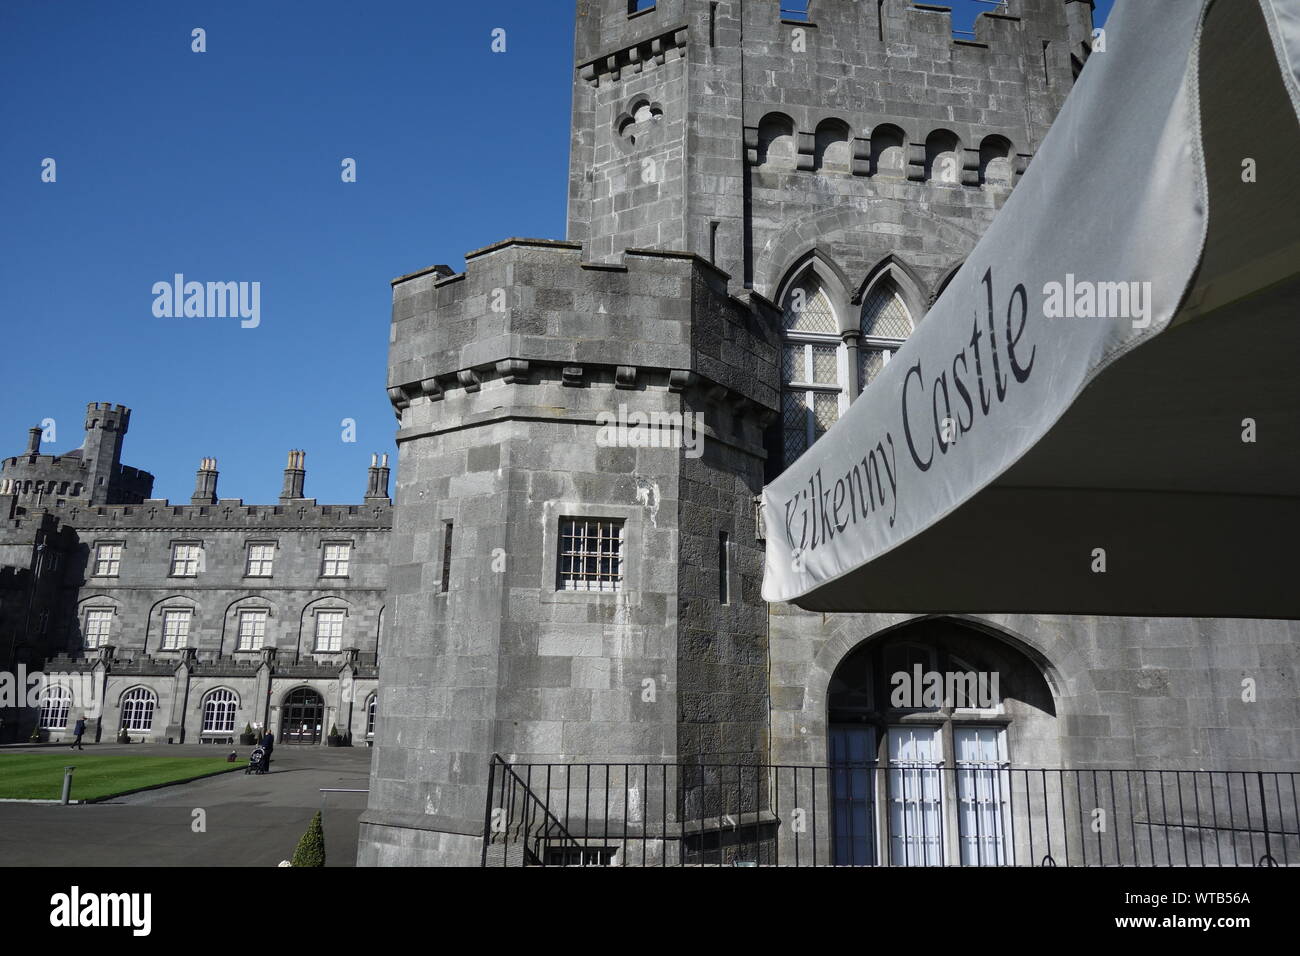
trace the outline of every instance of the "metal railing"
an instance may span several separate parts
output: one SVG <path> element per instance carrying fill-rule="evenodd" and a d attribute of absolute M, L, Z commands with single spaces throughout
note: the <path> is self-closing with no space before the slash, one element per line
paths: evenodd
<path fill-rule="evenodd" d="M 482 859 L 483 866 L 578 865 L 655 866 L 731 865 L 742 866 L 1288 866 L 1300 862 L 1300 807 L 1296 772 L 1016 768 L 994 764 L 957 765 L 847 763 L 824 766 L 773 765 L 757 762 L 666 764 L 639 763 L 510 764 L 495 754 L 490 764 Z"/>

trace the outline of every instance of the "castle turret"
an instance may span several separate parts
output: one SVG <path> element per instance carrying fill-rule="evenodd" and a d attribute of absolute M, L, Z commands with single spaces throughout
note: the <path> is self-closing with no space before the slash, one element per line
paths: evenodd
<path fill-rule="evenodd" d="M 88 404 L 85 422 L 86 433 L 82 448 L 82 458 L 86 462 L 89 481 L 89 496 L 92 504 L 108 504 L 111 500 L 111 487 L 121 468 L 121 455 L 124 438 L 129 426 L 130 410 L 124 406 L 95 402 Z"/>
<path fill-rule="evenodd" d="M 191 504 L 200 505 L 211 505 L 217 503 L 217 482 L 218 478 L 217 459 L 213 458 L 203 458 L 196 476 L 196 485 L 191 500 Z"/>
<path fill-rule="evenodd" d="M 24 454 L 28 456 L 39 454 L 39 448 L 43 430 L 39 427 L 33 427 L 29 429 L 29 435 L 27 447 Z"/>
<path fill-rule="evenodd" d="M 291 450 L 288 455 L 287 465 L 284 472 L 284 479 L 280 499 L 281 503 L 287 503 L 293 500 L 304 498 L 305 472 L 305 451 L 299 450 Z"/>
<path fill-rule="evenodd" d="M 381 465 L 379 455 L 372 455 L 372 461 L 368 471 L 368 483 L 365 497 L 366 501 L 377 500 L 389 500 L 389 483 L 390 471 L 388 461 L 388 454 L 383 454 Z"/>

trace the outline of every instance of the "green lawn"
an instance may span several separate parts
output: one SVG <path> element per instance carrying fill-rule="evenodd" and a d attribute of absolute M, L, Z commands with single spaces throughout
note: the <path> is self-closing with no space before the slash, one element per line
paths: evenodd
<path fill-rule="evenodd" d="M 125 755 L 91 756 L 84 752 L 66 752 L 58 754 L 38 753 L 0 754 L 0 798 L 21 799 L 57 799 L 61 796 L 64 767 L 74 765 L 71 800 L 98 799 L 152 786 L 189 780 L 241 768 L 242 764 L 229 764 L 225 758 L 189 757 L 152 757 Z"/>

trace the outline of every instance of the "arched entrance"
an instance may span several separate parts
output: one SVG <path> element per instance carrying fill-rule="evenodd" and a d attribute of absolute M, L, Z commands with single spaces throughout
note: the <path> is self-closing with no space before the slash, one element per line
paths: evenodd
<path fill-rule="evenodd" d="M 828 686 L 828 740 L 835 864 L 840 865 L 1005 865 L 1014 855 L 1014 798 L 1011 767 L 1054 766 L 1060 757 L 1053 694 L 1037 664 L 1011 644 L 961 620 L 936 618 L 919 620 L 887 632 L 858 646 L 839 663 Z"/>
<path fill-rule="evenodd" d="M 309 688 L 298 688 L 288 694 L 282 708 L 280 742 L 287 744 L 319 744 L 323 735 L 322 726 L 325 715 L 325 705 L 322 695 Z"/>

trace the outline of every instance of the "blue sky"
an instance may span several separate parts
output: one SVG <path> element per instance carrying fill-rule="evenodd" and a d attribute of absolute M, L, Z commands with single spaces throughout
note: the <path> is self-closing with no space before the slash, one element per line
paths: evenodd
<path fill-rule="evenodd" d="M 277 498 L 287 449 L 307 450 L 307 493 L 327 503 L 360 501 L 370 452 L 392 452 L 395 421 L 384 391 L 392 277 L 439 262 L 460 269 L 464 252 L 508 236 L 563 237 L 567 170 L 572 14 L 571 0 L 375 0 L 370 3 L 148 0 L 120 2 L 6 0 L 0 6 L 0 318 L 4 331 L 0 368 L 6 399 L 0 407 L 0 456 L 21 453 L 28 427 L 52 417 L 59 438 L 45 453 L 78 447 L 86 402 L 117 401 L 134 409 L 124 461 L 155 473 L 155 496 L 188 501 L 200 458 L 219 458 L 222 495 L 262 503 Z M 241 329 L 239 319 L 155 318 L 152 286 L 178 273 L 190 280 L 260 282 L 261 324 Z M 954 26 L 964 29 L 983 3 L 955 0 Z M 191 53 L 191 29 L 206 30 L 207 53 Z M 490 51 L 492 29 L 506 29 L 506 53 Z M 357 182 L 339 179 L 343 158 L 356 159 Z M 55 159 L 57 182 L 41 183 L 41 162 Z M 343 420 L 355 420 L 356 443 L 343 442 Z"/>

